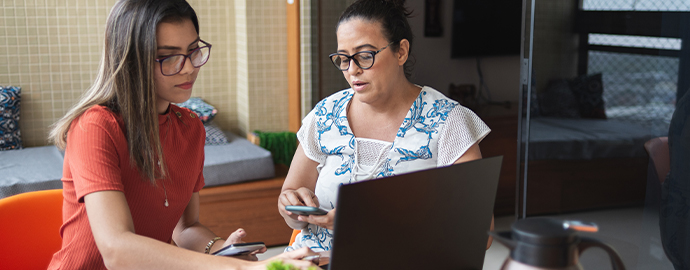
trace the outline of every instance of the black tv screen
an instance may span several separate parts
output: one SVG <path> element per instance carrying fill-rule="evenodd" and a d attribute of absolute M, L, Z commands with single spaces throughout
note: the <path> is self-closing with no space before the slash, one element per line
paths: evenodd
<path fill-rule="evenodd" d="M 520 49 L 522 14 L 522 0 L 454 0 L 452 33 L 451 58 L 463 58 L 493 56 L 519 55 Z"/>

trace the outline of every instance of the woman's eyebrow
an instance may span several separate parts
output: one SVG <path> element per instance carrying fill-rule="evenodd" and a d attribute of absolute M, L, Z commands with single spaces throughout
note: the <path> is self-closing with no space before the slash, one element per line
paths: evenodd
<path fill-rule="evenodd" d="M 182 50 L 182 48 L 176 46 L 164 45 L 162 46 L 158 46 L 157 49 L 160 50 Z M 194 44 L 199 42 L 200 38 L 198 38 L 193 41 L 193 43 L 192 41 L 188 47 L 190 47 L 194 45 Z"/>
<path fill-rule="evenodd" d="M 200 41 L 200 37 L 197 37 L 197 39 L 190 43 L 188 47 L 194 46 L 193 45 L 198 43 Z"/>
<path fill-rule="evenodd" d="M 158 46 L 157 49 L 160 50 L 181 50 L 181 48 L 176 46 L 170 46 L 167 45 L 163 46 Z"/>
<path fill-rule="evenodd" d="M 369 47 L 373 49 L 376 49 L 376 47 L 370 44 L 365 44 L 354 48 L 356 52 L 357 51 L 358 51 L 362 49 L 362 48 Z M 336 51 L 339 53 L 343 52 L 347 52 L 346 51 L 341 49 L 341 50 Z"/>

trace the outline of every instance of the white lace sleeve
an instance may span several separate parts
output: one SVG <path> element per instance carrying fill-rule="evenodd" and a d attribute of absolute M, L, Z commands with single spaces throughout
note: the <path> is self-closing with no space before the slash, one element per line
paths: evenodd
<path fill-rule="evenodd" d="M 318 139 L 318 135 L 315 114 L 313 110 L 302 120 L 302 125 L 297 133 L 297 137 L 304 152 L 306 156 L 310 159 L 315 161 L 320 164 L 324 163 L 326 159 L 326 155 L 320 150 Z"/>
<path fill-rule="evenodd" d="M 438 153 L 437 166 L 447 166 L 453 164 L 458 159 L 473 145 L 480 142 L 491 130 L 474 112 L 460 105 L 458 105 L 449 113 L 445 127 L 440 133 L 438 143 Z"/>

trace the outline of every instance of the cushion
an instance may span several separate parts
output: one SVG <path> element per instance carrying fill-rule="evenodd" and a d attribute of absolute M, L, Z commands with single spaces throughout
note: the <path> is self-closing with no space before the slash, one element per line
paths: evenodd
<path fill-rule="evenodd" d="M 580 118 L 580 112 L 577 98 L 571 90 L 569 82 L 566 80 L 560 79 L 562 80 L 555 80 L 550 82 L 546 90 L 538 94 L 539 111 L 539 115 L 544 116 L 568 118 Z"/>
<path fill-rule="evenodd" d="M 603 99 L 603 92 L 602 73 L 580 76 L 572 80 L 570 84 L 571 89 L 578 101 L 580 116 L 583 118 L 587 118 L 606 119 L 605 108 L 605 103 Z"/>
<path fill-rule="evenodd" d="M 215 186 L 248 181 L 275 177 L 275 172 L 271 154 L 270 152 L 248 141 L 229 132 L 224 133 L 228 140 L 227 144 L 205 146 L 205 162 L 203 171 L 205 179 L 206 187 Z"/>
<path fill-rule="evenodd" d="M 21 133 L 19 128 L 20 110 L 20 97 L 21 87 L 9 86 L 6 87 L 0 86 L 0 150 L 4 150 L 21 149 L 22 147 Z"/>
<path fill-rule="evenodd" d="M 193 97 L 188 100 L 182 103 L 176 105 L 189 109 L 196 113 L 201 121 L 205 124 L 211 122 L 217 113 L 217 110 L 212 106 L 208 104 L 198 97 Z"/>
<path fill-rule="evenodd" d="M 643 146 L 646 141 L 659 135 L 647 127 L 633 123 L 624 121 L 597 119 L 573 119 L 545 117 L 531 119 L 529 138 L 529 160 L 582 160 L 648 157 Z M 526 133 L 522 133 L 524 141 Z"/>
<path fill-rule="evenodd" d="M 62 189 L 62 184 L 61 180 L 63 165 L 63 156 L 56 146 L 44 146 L 42 147 L 30 147 L 15 151 L 6 151 L 0 152 L 0 186 L 0 198 L 6 197 L 26 192 L 39 190 L 54 189 Z"/>
<path fill-rule="evenodd" d="M 227 144 L 228 140 L 224 132 L 217 126 L 213 123 L 207 123 L 209 124 L 204 124 L 204 126 L 206 130 L 206 138 L 205 145 L 212 145 Z"/>
<path fill-rule="evenodd" d="M 31 191 L 62 188 L 63 154 L 55 146 L 28 147 L 17 151 L 0 151 L 0 198 Z M 275 177 L 274 166 L 270 152 L 253 144 L 247 140 L 228 132 L 224 135 L 229 139 L 227 144 L 205 146 L 205 160 L 203 172 L 205 177 L 206 186 L 215 186 Z"/>

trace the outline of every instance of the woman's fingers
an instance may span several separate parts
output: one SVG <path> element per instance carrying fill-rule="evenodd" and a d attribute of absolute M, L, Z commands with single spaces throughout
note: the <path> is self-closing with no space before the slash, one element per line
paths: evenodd
<path fill-rule="evenodd" d="M 286 193 L 284 191 L 279 198 L 279 210 L 285 213 L 289 216 L 296 219 L 296 215 L 295 215 L 291 212 L 286 210 L 285 207 L 287 205 L 301 205 L 299 204 L 295 204 L 288 198 L 288 194 L 284 194 Z"/>
<path fill-rule="evenodd" d="M 250 261 L 258 261 L 258 257 L 254 254 L 242 254 L 244 255 L 239 255 L 231 256 L 234 258 Z"/>
<path fill-rule="evenodd" d="M 298 260 L 303 258 L 307 256 L 311 256 L 318 255 L 318 253 L 314 252 L 310 249 L 308 247 L 304 247 L 293 251 L 284 253 L 278 256 L 279 257 L 283 257 L 289 259 Z"/>
<path fill-rule="evenodd" d="M 278 260 L 283 262 L 283 264 L 290 264 L 299 269 L 308 269 L 309 267 L 313 267 L 317 266 L 310 261 L 301 259 L 305 257 L 317 255 L 319 254 L 312 251 L 312 250 L 306 247 L 305 247 L 289 252 L 283 253 L 272 258 L 266 261 L 271 261 Z"/>
<path fill-rule="evenodd" d="M 266 252 L 268 250 L 266 249 L 268 248 L 264 247 L 260 249 L 255 251 L 251 252 L 251 254 L 261 254 Z"/>
<path fill-rule="evenodd" d="M 231 244 L 244 243 L 242 242 L 244 241 L 240 240 L 246 236 L 246 232 L 241 228 L 239 228 L 229 236 L 226 242 L 227 243 Z"/>
<path fill-rule="evenodd" d="M 279 201 L 284 205 L 291 205 L 319 207 L 319 203 L 317 197 L 312 191 L 307 188 L 302 187 L 296 190 L 286 190 L 281 193 Z"/>
<path fill-rule="evenodd" d="M 315 194 L 310 190 L 307 188 L 302 187 L 297 190 L 297 192 L 302 200 L 306 206 L 319 207 L 319 203 L 317 198 Z"/>
<path fill-rule="evenodd" d="M 311 267 L 317 267 L 315 264 L 310 261 L 302 260 L 285 260 L 284 263 L 293 265 L 293 266 L 299 268 L 297 269 L 302 269 L 306 270 L 310 268 Z M 319 269 L 321 268 L 316 268 Z"/>
<path fill-rule="evenodd" d="M 329 229 L 333 229 L 334 218 L 335 214 L 335 209 L 330 210 L 327 215 L 318 215 L 300 216 L 299 215 L 298 220 L 312 224 Z"/>
<path fill-rule="evenodd" d="M 286 205 L 304 205 L 304 203 L 298 192 L 294 190 L 287 190 L 282 193 L 287 201 L 288 202 L 284 204 Z"/>

